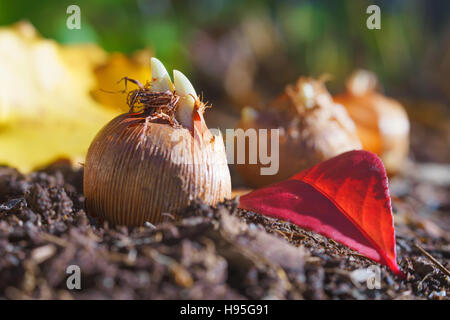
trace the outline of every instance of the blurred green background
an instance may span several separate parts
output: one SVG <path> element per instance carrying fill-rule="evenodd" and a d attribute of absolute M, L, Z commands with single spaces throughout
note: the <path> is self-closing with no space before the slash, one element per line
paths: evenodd
<path fill-rule="evenodd" d="M 176 67 L 190 73 L 207 88 L 216 91 L 225 86 L 224 90 L 230 89 L 226 83 L 222 86 L 215 83 L 228 76 L 230 62 L 244 68 L 243 73 L 250 73 L 261 80 L 259 85 L 269 87 L 269 93 L 279 91 L 287 82 L 292 81 L 300 74 L 317 76 L 325 72 L 333 75 L 335 80 L 328 85 L 333 89 L 340 90 L 346 77 L 355 67 L 362 67 L 376 71 L 383 84 L 394 92 L 414 89 L 416 94 L 426 94 L 436 88 L 439 95 L 440 85 L 425 83 L 430 69 L 439 71 L 439 59 L 449 51 L 449 25 L 450 1 L 421 1 L 407 0 L 373 1 L 356 0 L 346 1 L 318 1 L 262 0 L 256 1 L 226 0 L 137 0 L 133 1 L 117 0 L 66 1 L 54 0 L 26 1 L 0 0 L 0 25 L 8 25 L 23 19 L 29 20 L 46 37 L 53 38 L 62 43 L 96 42 L 109 51 L 131 52 L 144 47 L 151 47 L 157 56 L 170 68 Z M 80 5 L 82 29 L 70 31 L 66 26 L 66 8 L 72 4 Z M 381 30 L 368 30 L 366 26 L 366 9 L 371 3 L 381 7 Z M 254 63 L 244 61 L 253 59 Z"/>

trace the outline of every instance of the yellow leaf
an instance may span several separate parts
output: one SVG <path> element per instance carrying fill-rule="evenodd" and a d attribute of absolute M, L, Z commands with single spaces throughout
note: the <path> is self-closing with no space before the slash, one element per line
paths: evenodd
<path fill-rule="evenodd" d="M 119 54 L 110 56 L 101 48 L 96 45 L 78 45 L 62 46 L 52 40 L 42 38 L 30 24 L 22 22 L 13 26 L 0 28 L 0 163 L 16 167 L 22 171 L 26 172 L 62 157 L 69 158 L 75 163 L 84 161 L 84 157 L 91 142 L 95 135 L 108 121 L 121 112 L 119 108 L 111 107 L 118 104 L 101 99 L 97 101 L 92 94 L 95 89 L 104 87 L 108 90 L 117 90 L 110 83 L 114 83 L 123 76 L 135 77 L 143 81 L 149 77 L 144 71 L 144 63 L 135 57 L 131 60 Z M 123 94 L 111 95 L 116 101 L 125 103 L 127 96 Z M 93 70 L 103 70 L 100 84 L 98 73 Z M 114 66 L 113 71 L 109 70 L 110 66 Z"/>
<path fill-rule="evenodd" d="M 143 85 L 150 78 L 151 72 L 148 64 L 144 63 L 143 60 L 150 61 L 151 54 L 149 50 L 145 50 L 138 52 L 130 59 L 126 56 L 120 53 L 113 53 L 106 63 L 100 66 L 95 69 L 96 87 L 92 92 L 93 97 L 99 102 L 114 109 L 118 108 L 123 111 L 128 111 L 128 106 L 126 102 L 126 95 L 122 92 L 125 88 L 125 83 L 120 80 L 126 77 L 140 81 Z M 134 86 L 134 84 L 129 83 L 129 85 Z"/>

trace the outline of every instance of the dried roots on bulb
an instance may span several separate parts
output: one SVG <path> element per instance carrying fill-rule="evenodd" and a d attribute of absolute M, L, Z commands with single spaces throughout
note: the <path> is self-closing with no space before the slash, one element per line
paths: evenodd
<path fill-rule="evenodd" d="M 254 187 L 258 187 L 281 181 L 295 174 L 320 162 L 347 151 L 361 148 L 361 144 L 357 136 L 355 125 L 342 106 L 333 102 L 332 98 L 321 80 L 317 80 L 310 78 L 300 77 L 295 84 L 287 86 L 284 93 L 275 99 L 266 110 L 258 111 L 248 107 L 243 109 L 240 122 L 238 126 L 244 130 L 251 129 L 279 129 L 279 172 L 274 175 L 261 175 L 261 168 L 267 166 L 260 163 L 254 164 L 237 164 L 237 169 L 247 185 Z M 272 136 L 268 132 L 267 145 L 270 146 Z M 248 157 L 249 147 L 247 143 L 246 152 Z"/>
<path fill-rule="evenodd" d="M 344 105 L 349 114 L 355 122 L 358 134 L 364 149 L 378 154 L 381 158 L 389 175 L 393 175 L 400 170 L 409 151 L 409 121 L 406 111 L 400 103 L 377 92 L 377 77 L 372 73 L 365 70 L 357 70 L 352 74 L 347 82 L 347 91 L 334 97 L 335 101 Z"/>
<path fill-rule="evenodd" d="M 115 118 L 99 132 L 89 148 L 85 164 L 84 187 L 87 212 L 111 223 L 131 226 L 142 225 L 146 222 L 158 223 L 164 220 L 164 212 L 177 216 L 192 200 L 198 198 L 212 205 L 231 196 L 231 181 L 222 137 L 213 136 L 207 127 L 203 118 L 204 104 L 200 102 L 192 86 L 185 76 L 178 71 L 174 71 L 175 82 L 172 83 L 163 65 L 153 57 L 152 62 L 152 81 L 145 84 L 136 83 L 140 88 L 129 92 L 127 97 L 130 111 Z"/>
<path fill-rule="evenodd" d="M 129 114 L 141 114 L 146 116 L 147 121 L 156 122 L 165 122 L 174 127 L 181 127 L 175 117 L 175 113 L 179 97 L 170 91 L 162 92 L 151 92 L 149 82 L 144 86 L 140 85 L 140 88 L 129 92 L 127 98 L 127 102 L 129 106 Z M 134 81 L 131 79 L 125 78 L 126 81 Z"/>

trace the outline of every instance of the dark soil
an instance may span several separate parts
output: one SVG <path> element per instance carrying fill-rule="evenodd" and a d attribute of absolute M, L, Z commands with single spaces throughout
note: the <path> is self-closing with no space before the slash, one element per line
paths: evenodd
<path fill-rule="evenodd" d="M 448 239 L 450 202 L 449 189 L 429 182 L 421 183 L 414 177 L 397 178 L 391 181 L 397 234 L 398 261 L 407 275 L 407 280 L 401 280 L 383 267 L 333 241 L 312 232 L 303 230 L 289 223 L 236 209 L 236 200 L 225 202 L 215 209 L 196 201 L 185 211 L 185 218 L 175 223 L 168 214 L 167 221 L 155 227 L 150 224 L 140 228 L 110 227 L 99 224 L 85 213 L 82 192 L 82 170 L 72 170 L 69 164 L 61 162 L 26 176 L 9 167 L 0 167 L 0 298 L 15 299 L 45 298 L 52 299 L 264 299 L 448 299 L 450 279 L 414 245 L 418 244 L 448 269 L 450 265 L 450 248 Z M 81 290 L 68 290 L 66 282 L 69 276 L 66 272 L 69 265 L 78 265 L 81 271 Z M 375 274 L 380 270 L 380 288 L 370 289 L 367 283 L 368 273 L 364 270 L 373 265 Z"/>

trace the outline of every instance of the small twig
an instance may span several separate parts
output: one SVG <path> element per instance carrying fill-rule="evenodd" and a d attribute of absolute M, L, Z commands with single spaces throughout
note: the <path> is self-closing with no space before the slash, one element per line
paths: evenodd
<path fill-rule="evenodd" d="M 288 238 L 285 233 L 280 230 L 276 229 L 274 231 L 279 234 L 286 240 L 289 242 L 290 238 L 289 240 L 289 236 Z"/>
<path fill-rule="evenodd" d="M 430 277 L 433 273 L 434 272 L 431 272 L 427 274 L 417 285 L 418 292 L 419 291 L 421 291 L 422 290 L 423 282 Z"/>
<path fill-rule="evenodd" d="M 144 224 L 146 228 L 147 227 L 153 230 L 157 229 L 157 227 L 148 221 L 147 220 Z"/>
<path fill-rule="evenodd" d="M 414 244 L 415 247 L 433 263 L 437 267 L 445 274 L 448 276 L 450 276 L 450 272 L 438 261 L 430 254 L 427 251 L 417 244 Z"/>
<path fill-rule="evenodd" d="M 55 244 L 62 247 L 67 247 L 68 245 L 68 244 L 67 240 L 64 239 L 53 235 L 48 233 L 43 232 L 42 234 L 41 232 L 41 238 L 47 241 Z"/>
<path fill-rule="evenodd" d="M 177 220 L 176 219 L 172 214 L 168 213 L 162 213 L 161 215 L 167 218 L 168 221 L 169 219 L 173 221 Z"/>

